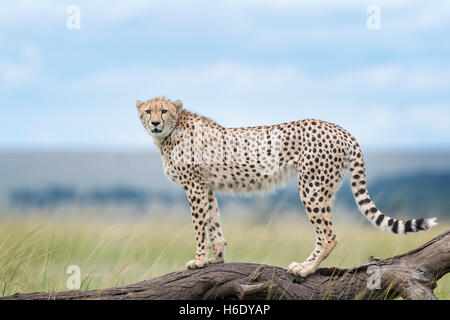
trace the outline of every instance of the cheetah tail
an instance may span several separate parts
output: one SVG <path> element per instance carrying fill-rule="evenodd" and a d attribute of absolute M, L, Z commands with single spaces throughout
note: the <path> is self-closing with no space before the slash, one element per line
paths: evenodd
<path fill-rule="evenodd" d="M 419 219 L 403 220 L 395 219 L 385 215 L 378 210 L 373 202 L 370 198 L 367 188 L 364 162 L 362 154 L 358 146 L 357 150 L 352 155 L 350 162 L 350 174 L 351 188 L 360 211 L 374 226 L 379 228 L 384 231 L 399 234 L 405 234 L 409 232 L 414 232 L 431 229 L 433 226 L 437 225 L 436 218 L 425 219 L 423 218 Z"/>

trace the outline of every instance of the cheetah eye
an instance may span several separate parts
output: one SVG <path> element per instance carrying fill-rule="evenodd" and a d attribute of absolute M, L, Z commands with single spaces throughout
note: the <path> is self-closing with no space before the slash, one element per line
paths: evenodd
<path fill-rule="evenodd" d="M 145 111 L 147 114 L 151 114 L 151 110 L 147 110 Z"/>
<path fill-rule="evenodd" d="M 167 110 L 164 109 L 160 112 L 163 114 L 167 113 Z"/>

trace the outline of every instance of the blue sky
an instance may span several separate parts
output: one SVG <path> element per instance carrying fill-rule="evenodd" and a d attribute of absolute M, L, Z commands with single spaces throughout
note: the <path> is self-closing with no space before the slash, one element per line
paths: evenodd
<path fill-rule="evenodd" d="M 93 0 L 19 0 L 3 3 L 0 18 L 0 149 L 154 149 L 151 139 L 140 125 L 135 108 L 135 100 L 164 95 L 172 99 L 183 99 L 186 108 L 209 117 L 226 126 L 241 126 L 267 124 L 307 118 L 318 118 L 339 124 L 348 129 L 366 149 L 409 149 L 450 150 L 450 1 L 417 1 L 413 0 L 383 1 L 343 0 L 339 1 L 249 0 L 232 1 L 140 0 L 119 1 Z M 369 15 L 366 11 L 371 4 L 377 4 L 381 13 L 381 30 L 369 30 L 366 25 Z M 81 29 L 69 30 L 66 26 L 69 5 L 78 5 L 81 11 Z"/>

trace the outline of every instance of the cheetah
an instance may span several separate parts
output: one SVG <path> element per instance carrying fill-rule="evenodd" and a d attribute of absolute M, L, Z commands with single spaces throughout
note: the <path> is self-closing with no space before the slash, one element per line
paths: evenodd
<path fill-rule="evenodd" d="M 331 216 L 335 193 L 340 186 L 345 173 L 349 169 L 351 188 L 357 205 L 362 214 L 375 226 L 384 231 L 399 234 L 427 230 L 437 224 L 435 218 L 425 219 L 399 220 L 385 215 L 378 210 L 368 193 L 363 154 L 357 141 L 344 129 L 337 125 L 325 121 L 309 119 L 268 126 L 261 126 L 242 128 L 225 128 L 210 119 L 185 110 L 181 100 L 172 101 L 165 97 L 157 97 L 144 102 L 138 100 L 136 104 L 142 124 L 153 139 L 162 156 L 163 167 L 167 176 L 186 191 L 192 215 L 196 245 L 195 258 L 187 263 L 186 267 L 192 269 L 205 267 L 207 264 L 224 263 L 226 243 L 219 219 L 220 215 L 215 191 L 228 191 L 234 194 L 269 191 L 288 182 L 293 176 L 298 175 L 299 194 L 307 215 L 316 233 L 315 249 L 304 262 L 292 262 L 286 270 L 291 274 L 304 277 L 315 272 L 321 263 L 330 253 L 337 243 Z M 213 253 L 209 259 L 209 251 L 212 246 Z"/>

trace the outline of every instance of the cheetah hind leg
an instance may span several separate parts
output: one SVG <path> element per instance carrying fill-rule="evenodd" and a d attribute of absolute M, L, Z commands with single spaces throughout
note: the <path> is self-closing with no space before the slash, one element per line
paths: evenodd
<path fill-rule="evenodd" d="M 315 272 L 318 268 L 320 264 L 331 252 L 337 243 L 335 234 L 331 230 L 326 234 L 323 233 L 319 234 L 316 228 L 317 239 L 316 242 L 316 247 L 309 257 L 303 262 L 292 262 L 288 267 L 288 272 L 294 275 L 305 277 Z M 323 220 L 324 222 L 327 220 Z"/>
<path fill-rule="evenodd" d="M 319 199 L 315 199 L 318 197 L 310 196 L 312 197 L 302 197 L 302 200 L 307 211 L 308 216 L 315 229 L 316 237 L 316 247 L 309 257 L 303 263 L 293 262 L 288 266 L 288 272 L 292 274 L 304 277 L 315 272 L 318 268 L 320 264 L 330 253 L 337 244 L 336 236 L 334 232 L 331 220 L 331 201 L 325 202 L 323 198 L 319 196 Z"/>

